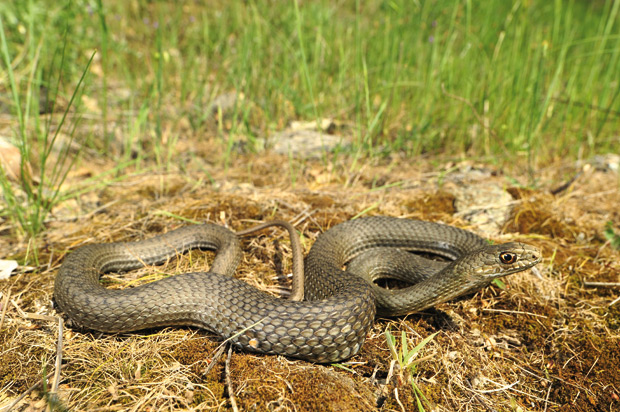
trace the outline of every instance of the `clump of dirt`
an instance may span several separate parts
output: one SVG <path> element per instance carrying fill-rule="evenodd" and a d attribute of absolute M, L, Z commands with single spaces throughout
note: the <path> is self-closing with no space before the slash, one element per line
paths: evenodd
<path fill-rule="evenodd" d="M 372 391 L 366 386 L 343 374 L 334 372 L 330 367 L 320 366 L 309 366 L 302 363 L 291 363 L 272 357 L 247 357 L 236 357 L 230 368 L 236 372 L 233 381 L 233 388 L 239 388 L 237 396 L 240 408 L 246 410 L 289 408 L 294 404 L 301 410 L 307 410 L 342 411 L 346 410 L 367 411 L 374 410 Z"/>
<path fill-rule="evenodd" d="M 573 224 L 569 224 L 561 219 L 561 217 L 554 206 L 554 200 L 552 196 L 548 194 L 519 188 L 509 188 L 508 191 L 514 198 L 523 201 L 517 204 L 512 210 L 503 230 L 505 232 L 514 232 L 524 234 L 538 234 L 548 236 L 552 238 L 569 239 L 575 239 L 576 234 L 580 232 L 578 228 Z"/>
<path fill-rule="evenodd" d="M 403 204 L 407 210 L 411 212 L 420 211 L 424 211 L 431 218 L 437 219 L 445 215 L 452 215 L 456 212 L 455 203 L 456 198 L 454 194 L 440 190 L 432 193 L 427 193 L 422 196 L 413 199 L 407 200 Z"/>

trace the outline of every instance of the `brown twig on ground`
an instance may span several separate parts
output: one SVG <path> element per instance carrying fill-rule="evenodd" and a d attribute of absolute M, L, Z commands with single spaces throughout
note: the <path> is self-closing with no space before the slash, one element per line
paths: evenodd
<path fill-rule="evenodd" d="M 582 283 L 584 284 L 583 285 L 587 287 L 620 287 L 620 282 L 590 282 L 586 281 Z"/>
<path fill-rule="evenodd" d="M 36 383 L 30 387 L 20 395 L 9 405 L 7 409 L 2 411 L 3 412 L 11 412 L 15 406 L 19 404 L 22 400 L 38 387 L 42 385 L 43 383 L 43 378 Z"/>
<path fill-rule="evenodd" d="M 393 377 L 396 360 L 392 358 L 390 366 L 386 380 L 379 391 L 375 400 L 375 406 L 380 407 L 387 397 L 388 391 L 387 389 L 392 378 Z"/>
<path fill-rule="evenodd" d="M 9 288 L 6 293 L 2 306 L 2 313 L 0 317 L 0 330 L 2 330 L 3 325 L 8 306 L 9 301 L 11 293 L 11 289 Z"/>
<path fill-rule="evenodd" d="M 39 380 L 25 391 L 16 398 L 7 408 L 2 410 L 1 412 L 10 412 L 27 396 L 32 392 L 38 388 L 43 386 L 43 385 L 46 380 L 46 376 L 45 376 Z M 61 366 L 66 366 L 72 364 L 70 362 Z M 61 375 L 56 372 L 55 377 Z M 57 389 L 56 383 L 54 383 L 54 387 Z M 59 381 L 60 383 L 60 378 Z"/>
<path fill-rule="evenodd" d="M 551 391 L 551 389 L 553 385 L 553 383 L 550 383 L 548 389 L 547 388 L 547 393 L 545 399 L 545 404 L 543 412 L 546 412 L 548 408 L 549 402 L 549 398 Z"/>
<path fill-rule="evenodd" d="M 57 318 L 58 326 L 58 335 L 57 350 L 55 366 L 55 371 L 52 384 L 51 393 L 57 393 L 60 380 L 60 373 L 62 364 L 63 344 L 63 336 L 64 322 L 61 316 Z"/>
<path fill-rule="evenodd" d="M 232 354 L 232 344 L 229 343 L 228 355 L 225 364 L 225 371 L 227 390 L 228 390 L 231 406 L 234 412 L 238 412 L 239 410 L 237 404 L 233 386 L 232 387 L 232 382 L 230 372 L 230 361 Z"/>
<path fill-rule="evenodd" d="M 219 346 L 219 347 L 215 353 L 211 361 L 208 365 L 204 371 L 204 375 L 206 376 L 213 368 L 217 363 L 217 362 L 220 358 L 224 352 L 226 346 L 227 345 L 223 344 Z"/>
<path fill-rule="evenodd" d="M 464 382 L 466 382 L 467 386 L 468 389 L 472 391 L 473 395 L 473 398 L 481 404 L 487 410 L 491 412 L 497 412 L 497 410 L 488 405 L 483 397 L 481 396 L 475 391 L 471 382 L 472 381 L 468 379 Z"/>

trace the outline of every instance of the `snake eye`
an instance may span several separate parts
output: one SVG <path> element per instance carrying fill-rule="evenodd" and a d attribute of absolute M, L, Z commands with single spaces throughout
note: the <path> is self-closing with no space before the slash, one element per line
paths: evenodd
<path fill-rule="evenodd" d="M 501 262 L 505 264 L 511 264 L 517 261 L 517 255 L 513 253 L 507 252 L 502 252 L 499 256 Z"/>

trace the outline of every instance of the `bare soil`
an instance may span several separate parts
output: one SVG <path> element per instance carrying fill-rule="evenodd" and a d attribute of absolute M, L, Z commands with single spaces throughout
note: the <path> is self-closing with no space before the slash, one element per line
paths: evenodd
<path fill-rule="evenodd" d="M 228 170 L 208 159 L 222 158 L 208 142 L 194 147 L 196 155 L 178 160 L 178 171 L 134 174 L 58 205 L 36 245 L 16 240 L 7 221 L 0 228 L 1 257 L 22 259 L 36 247 L 39 264 L 0 282 L 0 412 L 25 393 L 13 411 L 61 410 L 92 411 L 229 410 L 235 401 L 239 410 L 300 411 L 418 411 L 411 378 L 431 402 L 424 409 L 440 411 L 611 411 L 620 409 L 620 301 L 620 287 L 594 286 L 590 282 L 620 283 L 620 252 L 612 248 L 603 234 L 606 222 L 620 223 L 620 178 L 615 171 L 593 165 L 556 164 L 537 171 L 534 177 L 518 169 L 440 159 L 408 159 L 397 156 L 376 160 L 313 160 L 297 162 L 281 155 L 238 155 Z M 233 352 L 226 372 L 226 352 L 208 369 L 221 341 L 200 329 L 168 328 L 114 336 L 73 329 L 68 321 L 63 328 L 61 371 L 55 367 L 60 327 L 52 299 L 54 278 L 66 254 L 86 243 L 141 240 L 186 224 L 173 216 L 204 222 L 214 222 L 238 230 L 271 219 L 287 219 L 300 231 L 306 252 L 320 233 L 359 214 L 392 216 L 439 221 L 473 230 L 497 242 L 517 240 L 541 247 L 545 259 L 536 269 L 504 278 L 505 288 L 494 286 L 420 314 L 377 320 L 360 354 L 339 365 L 317 365 L 282 357 Z M 279 294 L 290 267 L 289 239 L 275 229 L 244 241 L 244 257 L 237 276 L 270 293 Z M 176 273 L 209 269 L 210 253 L 192 252 L 160 267 L 103 277 L 109 287 L 126 287 Z M 434 332 L 440 332 L 418 355 L 419 362 L 413 377 L 398 368 L 388 348 L 384 332 L 389 329 L 399 339 L 403 331 L 412 347 Z M 77 184 L 108 165 L 95 161 L 74 171 L 67 185 Z M 60 378 L 56 395 L 50 395 L 56 372 Z M 504 195 L 494 199 L 489 187 Z"/>

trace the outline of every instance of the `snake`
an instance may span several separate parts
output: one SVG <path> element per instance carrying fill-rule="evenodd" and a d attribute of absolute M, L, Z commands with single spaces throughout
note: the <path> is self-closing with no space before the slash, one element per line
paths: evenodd
<path fill-rule="evenodd" d="M 70 319 L 72 326 L 107 333 L 122 333 L 167 326 L 190 326 L 205 329 L 232 343 L 237 349 L 267 354 L 277 354 L 318 363 L 331 363 L 345 360 L 358 353 L 376 317 L 416 313 L 489 285 L 494 279 L 531 268 L 541 261 L 541 252 L 536 247 L 517 242 L 492 245 L 473 232 L 440 223 L 383 216 L 374 216 L 349 220 L 334 226 L 318 236 L 304 260 L 300 249 L 294 250 L 293 272 L 302 272 L 303 280 L 293 280 L 293 297 L 284 299 L 260 290 L 233 276 L 241 257 L 240 236 L 278 223 L 268 223 L 238 234 L 216 223 L 184 226 L 155 237 L 133 242 L 100 243 L 81 246 L 65 257 L 54 282 L 54 298 L 58 310 Z M 183 273 L 131 288 L 110 290 L 100 283 L 101 274 L 108 272 L 125 272 L 149 265 L 160 264 L 194 248 L 214 250 L 216 255 L 208 272 Z M 408 282 L 407 287 L 394 290 L 383 289 L 376 284 L 377 279 L 390 276 Z M 427 259 L 429 255 L 444 258 L 444 262 Z M 401 250 L 399 257 L 386 250 Z"/>

